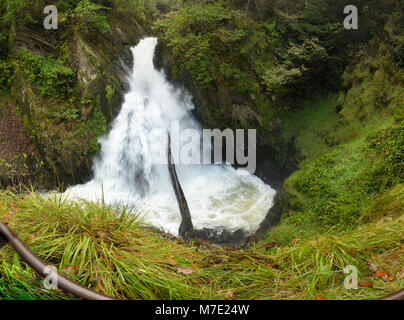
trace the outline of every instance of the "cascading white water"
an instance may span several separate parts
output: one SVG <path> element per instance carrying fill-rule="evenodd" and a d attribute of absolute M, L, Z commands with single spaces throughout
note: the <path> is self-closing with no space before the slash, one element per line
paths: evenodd
<path fill-rule="evenodd" d="M 130 92 L 126 94 L 124 103 L 107 136 L 100 139 L 101 153 L 94 163 L 94 179 L 86 184 L 74 186 L 66 191 L 68 197 L 74 199 L 81 198 L 95 202 L 103 197 L 105 202 L 123 205 L 133 205 L 144 214 L 145 221 L 165 231 L 177 236 L 181 218 L 170 180 L 167 165 L 157 165 L 155 159 L 161 156 L 160 151 L 166 149 L 166 140 L 156 133 L 167 132 L 172 121 L 179 121 L 180 129 L 189 128 L 200 130 L 200 126 L 193 118 L 190 112 L 194 107 L 190 95 L 182 90 L 176 89 L 166 80 L 164 73 L 155 69 L 153 63 L 154 52 L 157 44 L 157 38 L 145 38 L 133 49 L 134 65 L 130 80 Z M 250 233 L 256 231 L 272 204 L 275 191 L 253 175 L 242 173 L 228 165 L 177 165 L 177 173 L 189 206 L 195 229 L 209 228 L 224 229 L 231 231 L 242 229 Z"/>

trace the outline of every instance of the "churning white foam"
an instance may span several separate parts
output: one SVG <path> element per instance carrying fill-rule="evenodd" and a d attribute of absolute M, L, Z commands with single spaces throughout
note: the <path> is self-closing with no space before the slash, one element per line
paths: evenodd
<path fill-rule="evenodd" d="M 101 151 L 93 165 L 94 177 L 88 184 L 74 186 L 65 192 L 70 199 L 84 199 L 96 202 L 103 197 L 106 203 L 122 205 L 134 205 L 140 212 L 144 212 L 144 220 L 156 227 L 177 236 L 181 218 L 173 189 L 170 180 L 167 166 L 155 164 L 160 151 L 166 148 L 166 140 L 156 133 L 169 131 L 171 121 L 179 121 L 181 130 L 188 128 L 202 130 L 191 114 L 193 107 L 191 96 L 183 90 L 176 89 L 167 81 L 164 73 L 155 69 L 153 63 L 154 52 L 157 44 L 157 38 L 145 38 L 132 50 L 134 58 L 133 72 L 130 77 L 130 91 L 126 95 L 121 111 L 112 124 L 110 132 L 104 137 L 100 139 Z M 248 232 L 254 232 L 265 217 L 272 204 L 275 191 L 255 176 L 243 173 L 227 165 L 177 165 L 177 173 L 189 206 L 195 229 L 210 228 L 225 229 L 231 231 L 242 229 Z"/>

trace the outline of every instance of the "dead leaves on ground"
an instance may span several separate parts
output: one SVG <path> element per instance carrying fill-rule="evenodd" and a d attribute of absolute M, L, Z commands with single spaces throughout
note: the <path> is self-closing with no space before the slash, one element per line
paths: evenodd
<path fill-rule="evenodd" d="M 373 263 L 369 263 L 369 268 L 372 272 L 373 273 L 365 277 L 368 279 L 375 280 L 382 280 L 386 282 L 396 280 L 396 278 L 390 274 L 387 270 L 379 270 L 377 266 Z M 364 282 L 359 282 L 358 285 L 359 287 L 368 288 L 373 288 L 382 290 L 387 289 L 387 287 L 381 286 L 375 286 L 373 282 L 374 281 L 362 281 Z"/>
<path fill-rule="evenodd" d="M 373 282 L 369 281 L 364 281 L 366 282 L 359 282 L 358 285 L 360 287 L 369 288 L 373 288 Z"/>
<path fill-rule="evenodd" d="M 381 278 L 385 281 L 392 281 L 397 279 L 388 272 L 389 271 L 383 270 L 378 270 L 378 267 L 376 266 L 377 265 L 371 264 L 369 266 L 374 273 L 373 276 L 377 278 Z"/>
<path fill-rule="evenodd" d="M 189 275 L 195 272 L 196 271 L 190 268 L 183 267 L 177 266 L 176 269 L 177 272 L 182 274 Z"/>
<path fill-rule="evenodd" d="M 232 299 L 234 295 L 234 293 L 230 288 L 226 293 L 226 295 L 225 293 L 226 298 Z"/>
<path fill-rule="evenodd" d="M 18 212 L 18 208 L 17 211 L 13 208 L 11 208 L 8 213 L 9 214 L 6 214 L 2 216 L 1 217 L 2 220 L 9 220 Z M 11 205 L 13 206 L 12 203 Z"/>
<path fill-rule="evenodd" d="M 67 265 L 62 268 L 62 270 L 67 276 L 71 276 L 72 274 L 76 274 L 77 272 L 78 266 L 76 265 L 72 265 L 74 266 Z"/>
<path fill-rule="evenodd" d="M 226 250 L 219 250 L 214 252 L 206 258 L 206 266 L 216 265 L 220 265 L 224 264 L 225 265 L 231 262 L 238 261 L 250 261 L 250 263 L 267 265 L 277 269 L 279 268 L 278 264 L 270 257 L 263 255 L 257 254 L 250 252 L 234 250 Z"/>

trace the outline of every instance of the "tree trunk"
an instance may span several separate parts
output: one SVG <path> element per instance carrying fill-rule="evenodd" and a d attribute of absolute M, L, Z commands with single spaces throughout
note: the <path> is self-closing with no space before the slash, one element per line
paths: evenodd
<path fill-rule="evenodd" d="M 171 180 L 172 185 L 175 193 L 182 219 L 179 229 L 179 236 L 186 240 L 191 240 L 192 236 L 194 230 L 191 216 L 187 202 L 179 181 L 176 171 L 175 165 L 172 161 L 171 146 L 171 140 L 169 132 L 168 135 L 167 151 L 168 163 L 168 168 Z"/>

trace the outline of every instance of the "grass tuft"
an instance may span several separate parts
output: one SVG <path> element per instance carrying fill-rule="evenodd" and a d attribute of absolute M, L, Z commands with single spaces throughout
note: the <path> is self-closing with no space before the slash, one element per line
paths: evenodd
<path fill-rule="evenodd" d="M 0 191 L 0 220 L 9 224 L 38 256 L 78 283 L 119 299 L 312 299 L 317 296 L 324 296 L 330 299 L 370 299 L 380 297 L 404 286 L 404 256 L 396 253 L 404 251 L 404 216 L 380 220 L 352 230 L 338 233 L 328 233 L 306 240 L 296 239 L 287 244 L 273 243 L 269 247 L 267 239 L 252 244 L 244 250 L 217 246 L 199 241 L 190 244 L 177 239 L 169 239 L 142 226 L 141 214 L 134 209 L 125 208 L 120 210 L 111 206 L 87 202 L 73 203 L 60 196 L 54 196 L 46 199 L 36 194 L 22 194 L 9 191 Z M 42 281 L 17 255 L 8 245 L 0 249 L 0 299 L 76 299 L 61 291 L 49 291 L 44 288 Z M 394 281 L 373 280 L 376 285 L 387 289 L 360 288 L 356 290 L 346 290 L 343 286 L 344 276 L 343 269 L 347 264 L 358 267 L 360 279 L 369 274 L 368 263 L 377 263 L 395 277 Z M 387 260 L 385 256 L 394 256 L 394 261 Z M 188 272 L 181 272 L 185 267 Z"/>

